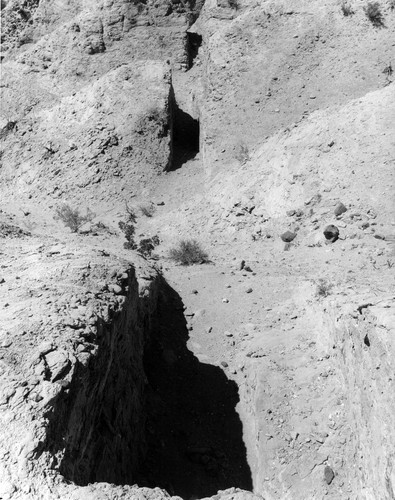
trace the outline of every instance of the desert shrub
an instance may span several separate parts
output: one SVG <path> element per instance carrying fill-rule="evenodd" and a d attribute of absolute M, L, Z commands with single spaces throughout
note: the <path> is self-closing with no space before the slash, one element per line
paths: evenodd
<path fill-rule="evenodd" d="M 386 75 L 387 79 L 388 79 L 392 76 L 393 72 L 392 64 L 390 62 L 389 65 L 384 68 L 383 73 L 384 74 Z"/>
<path fill-rule="evenodd" d="M 239 1 L 237 0 L 228 0 L 228 5 L 232 8 L 236 10 L 238 10 L 239 6 Z"/>
<path fill-rule="evenodd" d="M 141 239 L 138 246 L 137 251 L 142 255 L 145 257 L 150 257 L 154 249 L 160 242 L 159 238 L 156 234 L 155 236 L 149 238 Z"/>
<path fill-rule="evenodd" d="M 333 287 L 333 284 L 322 278 L 318 280 L 317 285 L 316 295 L 320 297 L 325 297 L 329 296 Z"/>
<path fill-rule="evenodd" d="M 345 1 L 343 1 L 341 5 L 341 9 L 344 16 L 350 16 L 354 14 L 354 12 L 351 6 Z"/>
<path fill-rule="evenodd" d="M 250 154 L 248 148 L 245 144 L 241 143 L 236 146 L 235 151 L 235 158 L 242 164 L 246 163 L 250 158 Z"/>
<path fill-rule="evenodd" d="M 8 134 L 16 128 L 17 122 L 9 119 L 7 117 L 7 123 L 0 131 L 0 139 L 4 139 Z"/>
<path fill-rule="evenodd" d="M 123 232 L 127 241 L 123 245 L 125 249 L 129 249 L 133 250 L 137 249 L 137 245 L 134 239 L 135 233 L 136 214 L 135 214 L 134 210 L 130 208 L 126 205 L 126 209 L 127 213 L 124 221 L 119 221 L 119 227 Z"/>
<path fill-rule="evenodd" d="M 139 208 L 142 214 L 146 216 L 147 217 L 152 217 L 155 211 L 155 209 L 154 205 L 150 204 L 152 205 L 140 205 Z"/>
<path fill-rule="evenodd" d="M 377 2 L 368 2 L 366 6 L 364 7 L 364 11 L 366 15 L 370 21 L 374 26 L 379 27 L 384 25 L 384 20 L 383 15 L 381 11 L 380 4 Z"/>
<path fill-rule="evenodd" d="M 191 265 L 197 263 L 203 263 L 208 262 L 208 254 L 201 248 L 199 243 L 195 240 L 182 240 L 177 248 L 172 248 L 169 253 L 169 257 L 176 262 L 185 265 Z"/>
<path fill-rule="evenodd" d="M 31 236 L 30 232 L 26 232 L 21 228 L 17 226 L 12 225 L 5 222 L 0 222 L 0 238 L 17 238 L 25 236 Z"/>
<path fill-rule="evenodd" d="M 67 227 L 73 232 L 78 232 L 79 228 L 88 222 L 92 221 L 95 215 L 88 207 L 85 215 L 81 215 L 79 209 L 74 209 L 67 204 L 64 204 L 56 208 L 56 214 L 54 217 L 55 220 L 60 220 Z"/>

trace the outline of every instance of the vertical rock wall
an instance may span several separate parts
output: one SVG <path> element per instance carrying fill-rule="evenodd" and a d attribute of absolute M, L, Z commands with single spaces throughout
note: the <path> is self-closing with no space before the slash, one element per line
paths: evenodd
<path fill-rule="evenodd" d="M 131 269 L 127 284 L 128 290 L 124 306 L 105 321 L 99 320 L 97 335 L 97 353 L 86 366 L 80 364 L 77 368 L 68 394 L 60 398 L 52 412 L 48 417 L 50 423 L 45 446 L 54 459 L 52 466 L 60 471 L 65 478 L 81 485 L 103 481 L 119 484 L 133 484 L 133 475 L 145 452 L 145 438 L 144 389 L 146 382 L 143 366 L 143 356 L 144 346 L 148 338 L 156 308 L 157 288 L 155 284 L 146 292 L 146 296 L 139 296 L 139 289 L 134 270 Z"/>
<path fill-rule="evenodd" d="M 395 353 L 395 345 L 393 341 L 394 298 L 382 300 L 375 306 L 373 301 L 368 304 L 363 304 L 359 314 L 342 323 L 334 329 L 335 339 L 340 347 L 340 365 L 344 379 L 347 400 L 346 405 L 347 420 L 350 427 L 347 459 L 351 465 L 350 469 L 350 481 L 355 498 L 368 499 L 395 499 L 395 459 L 394 455 L 395 443 L 394 433 L 395 423 L 395 376 L 393 364 Z"/>

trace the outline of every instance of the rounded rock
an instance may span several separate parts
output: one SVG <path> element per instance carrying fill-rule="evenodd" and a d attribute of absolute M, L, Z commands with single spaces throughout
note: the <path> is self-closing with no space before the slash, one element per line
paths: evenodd
<path fill-rule="evenodd" d="M 287 232 L 282 233 L 280 237 L 281 237 L 282 241 L 286 242 L 287 243 L 291 242 L 295 239 L 296 235 L 297 234 L 291 231 L 285 231 Z"/>
<path fill-rule="evenodd" d="M 335 475 L 334 472 L 331 467 L 327 466 L 325 466 L 324 473 L 324 478 L 326 482 L 328 485 L 332 483 L 333 480 Z"/>
<path fill-rule="evenodd" d="M 327 241 L 336 242 L 339 237 L 339 228 L 333 225 L 329 225 L 324 229 L 323 233 Z"/>
<path fill-rule="evenodd" d="M 334 214 L 337 216 L 341 215 L 342 214 L 347 211 L 347 209 L 343 203 L 339 202 L 336 206 L 334 210 Z"/>

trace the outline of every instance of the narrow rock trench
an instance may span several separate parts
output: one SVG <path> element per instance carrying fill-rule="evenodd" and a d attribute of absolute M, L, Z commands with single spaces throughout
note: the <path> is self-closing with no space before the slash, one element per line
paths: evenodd
<path fill-rule="evenodd" d="M 97 339 L 92 338 L 93 355 L 88 365 L 77 365 L 71 385 L 58 400 L 46 417 L 48 421 L 47 439 L 40 450 L 50 456 L 52 468 L 58 470 L 68 480 L 80 485 L 96 482 L 106 482 L 163 488 L 186 499 L 214 495 L 218 490 L 234 487 L 252 490 L 251 472 L 246 459 L 246 450 L 242 435 L 242 425 L 235 408 L 239 399 L 237 385 L 228 379 L 220 368 L 200 362 L 187 348 L 188 333 L 181 298 L 160 276 L 150 284 L 150 294 L 140 295 L 133 269 L 128 280 L 128 297 L 123 307 L 114 313 L 107 322 L 99 321 Z"/>
<path fill-rule="evenodd" d="M 172 171 L 179 169 L 186 163 L 195 157 L 199 153 L 200 145 L 200 127 L 199 120 L 195 119 L 189 114 L 179 107 L 173 92 L 171 100 L 173 104 L 172 121 L 173 138 L 172 145 L 172 161 L 169 170 Z"/>
<path fill-rule="evenodd" d="M 218 367 L 200 362 L 187 347 L 188 334 L 181 297 L 164 282 L 160 294 L 156 329 L 144 357 L 144 365 L 148 380 L 147 410 L 148 420 L 148 456 L 139 473 L 139 484 L 149 486 L 159 486 L 186 499 L 213 495 L 219 490 L 231 487 L 239 487 L 248 490 L 252 489 L 251 473 L 246 458 L 246 450 L 242 435 L 242 425 L 235 408 L 239 400 L 237 385 L 226 377 L 223 371 Z"/>
<path fill-rule="evenodd" d="M 194 65 L 195 59 L 197 58 L 199 51 L 200 46 L 201 48 L 202 42 L 202 36 L 199 34 L 195 32 L 189 32 L 188 30 L 187 35 L 188 44 L 189 60 L 189 66 L 190 68 Z"/>

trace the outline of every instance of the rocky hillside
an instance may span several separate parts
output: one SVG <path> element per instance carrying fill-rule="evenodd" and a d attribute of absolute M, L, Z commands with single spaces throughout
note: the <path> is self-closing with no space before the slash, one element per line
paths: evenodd
<path fill-rule="evenodd" d="M 395 499 L 394 307 L 395 225 L 395 85 L 393 81 L 395 13 L 394 1 L 184 0 L 102 0 L 98 1 L 2 0 L 0 150 L 0 381 L 0 498 L 6 500 L 211 498 L 217 500 L 355 499 Z M 191 266 L 178 265 L 170 256 L 181 240 L 195 239 L 208 256 Z M 61 216 L 68 207 L 79 212 L 76 222 Z"/>

